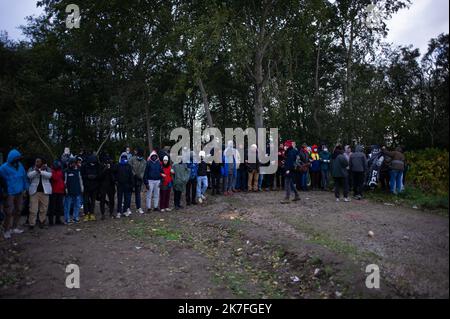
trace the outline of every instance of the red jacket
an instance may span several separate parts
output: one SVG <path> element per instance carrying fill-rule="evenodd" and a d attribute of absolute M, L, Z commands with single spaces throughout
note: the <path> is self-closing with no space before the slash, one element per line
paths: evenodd
<path fill-rule="evenodd" d="M 171 181 L 172 183 L 171 166 L 172 165 L 168 165 L 167 167 L 162 166 L 163 172 L 166 176 L 162 179 L 162 185 L 164 186 L 168 186 Z M 163 166 L 163 163 L 162 164 Z"/>
<path fill-rule="evenodd" d="M 64 182 L 63 171 L 60 169 L 57 170 L 53 169 L 52 172 L 51 182 L 52 188 L 52 193 L 57 194 L 64 194 L 65 192 L 65 186 Z"/>

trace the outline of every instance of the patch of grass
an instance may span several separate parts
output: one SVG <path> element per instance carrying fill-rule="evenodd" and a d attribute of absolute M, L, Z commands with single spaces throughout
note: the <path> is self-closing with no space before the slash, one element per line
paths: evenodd
<path fill-rule="evenodd" d="M 406 187 L 405 191 L 398 195 L 394 195 L 378 190 L 366 193 L 366 197 L 373 200 L 381 202 L 392 202 L 394 201 L 399 204 L 410 207 L 417 206 L 418 208 L 431 210 L 440 215 L 448 216 L 449 204 L 449 198 L 448 194 L 444 195 L 437 195 L 429 193 L 426 193 L 416 188 L 412 187 Z"/>
<path fill-rule="evenodd" d="M 141 222 L 138 222 L 131 227 L 127 233 L 136 239 L 143 240 L 149 239 L 155 237 L 159 237 L 169 241 L 179 241 L 181 238 L 181 233 L 177 231 L 171 230 L 163 226 L 158 225 L 156 228 L 151 225 L 147 225 Z"/>

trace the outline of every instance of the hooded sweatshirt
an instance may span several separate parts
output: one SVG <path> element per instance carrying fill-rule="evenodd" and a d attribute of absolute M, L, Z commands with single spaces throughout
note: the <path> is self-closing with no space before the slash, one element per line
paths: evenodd
<path fill-rule="evenodd" d="M 137 155 L 133 156 L 129 162 L 132 168 L 133 174 L 136 177 L 142 180 L 143 179 L 147 163 L 144 158 L 142 152 L 139 150 Z"/>
<path fill-rule="evenodd" d="M 365 154 L 364 155 L 362 146 L 358 145 L 357 147 L 356 145 L 355 152 L 351 153 L 349 163 L 350 167 L 350 171 L 355 172 L 366 172 L 368 168 L 367 161 Z"/>
<path fill-rule="evenodd" d="M 98 191 L 100 184 L 100 180 L 101 168 L 96 155 L 91 155 L 86 158 L 86 162 L 82 165 L 81 169 L 81 173 L 83 180 L 83 184 L 86 191 L 89 192 Z"/>
<path fill-rule="evenodd" d="M 163 172 L 161 163 L 157 154 L 154 150 L 150 156 L 150 158 L 146 165 L 146 168 L 144 174 L 144 181 L 145 185 L 148 185 L 148 181 L 151 180 L 161 180 L 162 176 L 161 175 Z"/>
<path fill-rule="evenodd" d="M 26 172 L 22 164 L 18 161 L 14 166 L 13 161 L 21 157 L 21 153 L 15 149 L 14 149 L 9 152 L 7 159 L 7 162 L 3 164 L 0 168 L 0 176 L 2 176 L 7 186 L 7 195 L 17 195 L 23 192 L 28 189 L 29 184 Z"/>

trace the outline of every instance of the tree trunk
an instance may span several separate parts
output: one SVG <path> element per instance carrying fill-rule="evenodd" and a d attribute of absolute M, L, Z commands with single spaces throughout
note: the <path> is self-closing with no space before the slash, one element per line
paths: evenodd
<path fill-rule="evenodd" d="M 255 129 L 262 128 L 264 127 L 263 114 L 263 84 L 264 80 L 263 67 L 262 62 L 263 64 L 263 58 L 262 54 L 261 49 L 257 49 L 255 56 L 254 76 L 255 80 L 255 85 L 256 93 L 255 91 L 254 111 Z"/>
<path fill-rule="evenodd" d="M 315 84 L 314 105 L 315 103 L 313 118 L 317 128 L 318 138 L 320 139 L 322 138 L 321 133 L 321 124 L 319 120 L 318 119 L 318 114 L 320 110 L 321 107 L 319 87 L 319 78 L 320 56 L 321 52 L 320 43 L 320 38 L 319 36 L 318 45 L 316 58 L 315 77 Z"/>
<path fill-rule="evenodd" d="M 147 105 L 145 105 L 146 126 L 147 134 L 147 138 L 149 153 L 153 150 L 152 129 L 151 131 L 150 117 L 149 110 Z"/>
<path fill-rule="evenodd" d="M 197 85 L 199 86 L 201 93 L 203 101 L 204 106 L 204 110 L 206 115 L 208 127 L 212 127 L 214 126 L 213 121 L 211 114 L 209 105 L 208 96 L 203 84 L 201 78 L 197 78 Z"/>

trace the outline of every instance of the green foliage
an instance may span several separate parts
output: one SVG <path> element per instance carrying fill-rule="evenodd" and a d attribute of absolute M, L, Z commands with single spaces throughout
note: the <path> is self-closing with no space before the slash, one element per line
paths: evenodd
<path fill-rule="evenodd" d="M 409 152 L 405 153 L 408 165 L 407 178 L 407 184 L 412 186 L 426 193 L 437 195 L 448 195 L 449 191 L 449 152 L 444 150 L 434 149 L 429 148 L 424 150 Z"/>

